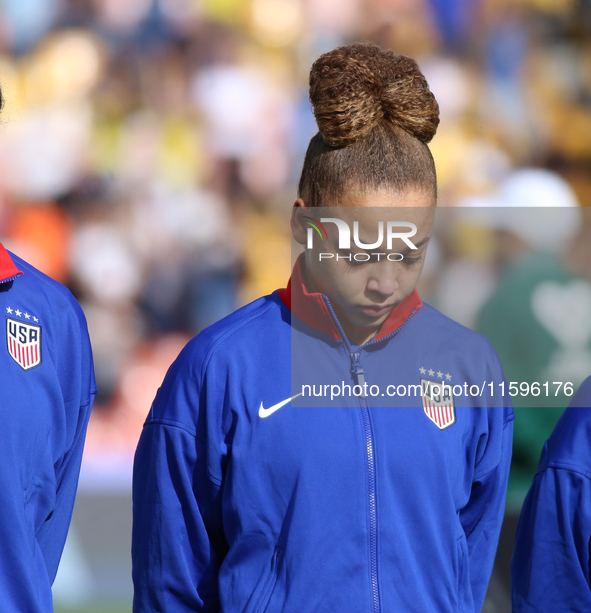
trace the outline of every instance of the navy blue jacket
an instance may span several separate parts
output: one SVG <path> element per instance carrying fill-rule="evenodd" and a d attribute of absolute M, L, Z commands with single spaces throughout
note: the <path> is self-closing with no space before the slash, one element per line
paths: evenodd
<path fill-rule="evenodd" d="M 0 243 L 0 307 L 4 315 L 0 335 L 0 414 L 3 420 L 0 432 L 0 610 L 4 613 L 47 613 L 53 611 L 51 590 L 65 541 L 72 513 L 86 429 L 95 389 L 91 350 L 84 315 L 69 291 L 19 258 L 8 253 Z"/>
<path fill-rule="evenodd" d="M 361 347 L 352 346 L 344 336 L 326 297 L 306 292 L 296 265 L 293 291 L 308 307 L 291 316 L 289 291 L 280 291 L 251 303 L 198 335 L 184 349 L 170 369 L 148 415 L 136 454 L 134 472 L 133 576 L 135 587 L 134 612 L 313 613 L 403 611 L 474 612 L 481 608 L 492 567 L 503 513 L 511 447 L 513 413 L 508 399 L 495 396 L 435 402 L 424 405 L 421 397 L 373 396 L 338 398 L 297 397 L 305 384 L 421 384 L 421 379 L 457 383 L 503 382 L 503 374 L 495 352 L 486 339 L 453 322 L 420 301 L 415 292 L 393 312 L 376 337 Z"/>
<path fill-rule="evenodd" d="M 522 510 L 518 526 L 512 564 L 513 612 L 577 613 L 591 611 L 590 562 L 591 532 L 591 376 L 583 383 L 560 419 L 543 449 L 538 469 Z"/>

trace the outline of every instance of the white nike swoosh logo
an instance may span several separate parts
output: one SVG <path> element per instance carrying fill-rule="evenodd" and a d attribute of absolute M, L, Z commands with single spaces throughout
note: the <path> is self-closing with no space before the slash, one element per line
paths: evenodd
<path fill-rule="evenodd" d="M 300 393 L 283 401 L 274 405 L 268 409 L 264 409 L 262 401 L 259 410 L 259 417 L 263 418 L 267 417 L 288 403 L 302 394 Z"/>

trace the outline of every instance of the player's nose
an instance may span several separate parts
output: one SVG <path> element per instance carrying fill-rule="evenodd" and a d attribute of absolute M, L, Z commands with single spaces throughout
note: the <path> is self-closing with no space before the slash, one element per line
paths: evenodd
<path fill-rule="evenodd" d="M 383 267 L 375 267 L 381 269 L 369 277 L 366 286 L 367 291 L 377 293 L 386 298 L 390 296 L 399 289 L 399 285 L 397 277 L 397 267 L 381 266 Z"/>

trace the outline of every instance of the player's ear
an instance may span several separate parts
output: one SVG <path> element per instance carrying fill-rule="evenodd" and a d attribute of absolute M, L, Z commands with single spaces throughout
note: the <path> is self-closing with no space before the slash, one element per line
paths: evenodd
<path fill-rule="evenodd" d="M 297 243 L 304 245 L 307 239 L 307 226 L 304 217 L 307 213 L 307 206 L 305 202 L 302 198 L 298 198 L 294 203 L 290 222 L 293 236 Z"/>

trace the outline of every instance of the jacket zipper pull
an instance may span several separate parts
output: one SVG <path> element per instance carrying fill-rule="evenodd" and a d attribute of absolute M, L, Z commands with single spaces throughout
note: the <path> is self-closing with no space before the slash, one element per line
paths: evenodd
<path fill-rule="evenodd" d="M 360 397 L 366 397 L 365 390 L 365 382 L 364 371 L 359 361 L 360 355 L 358 352 L 350 353 L 351 361 L 351 372 L 354 378 L 356 384 L 361 387 L 361 392 Z"/>

